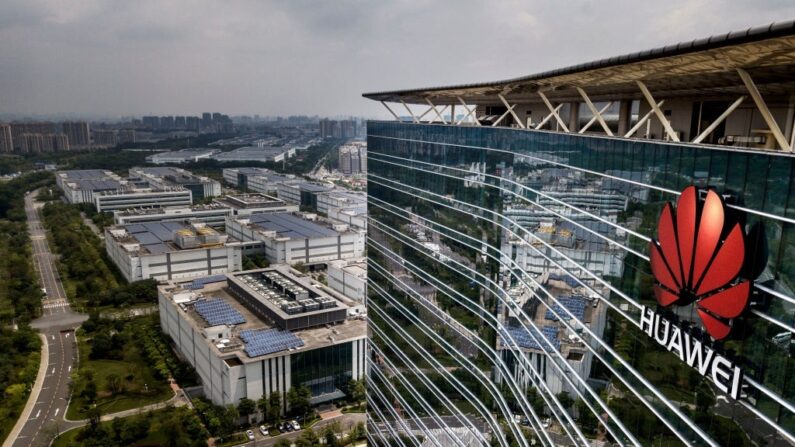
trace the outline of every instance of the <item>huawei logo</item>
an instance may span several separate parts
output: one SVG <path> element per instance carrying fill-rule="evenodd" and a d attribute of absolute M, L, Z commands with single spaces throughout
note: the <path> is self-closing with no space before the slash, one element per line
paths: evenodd
<path fill-rule="evenodd" d="M 740 222 L 727 220 L 726 208 L 722 198 L 712 190 L 707 191 L 705 201 L 699 202 L 699 188 L 690 185 L 682 193 L 678 200 L 675 212 L 670 202 L 666 204 L 659 218 L 657 239 L 650 242 L 650 260 L 652 273 L 657 282 L 654 287 L 655 297 L 661 306 L 686 305 L 695 302 L 697 312 L 706 331 L 716 340 L 724 339 L 731 331 L 732 320 L 742 314 L 748 305 L 751 285 L 750 281 L 741 277 L 746 256 L 746 235 Z"/>

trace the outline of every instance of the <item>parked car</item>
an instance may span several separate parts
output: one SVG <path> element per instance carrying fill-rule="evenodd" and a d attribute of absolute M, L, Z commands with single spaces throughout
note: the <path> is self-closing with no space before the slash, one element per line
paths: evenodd
<path fill-rule="evenodd" d="M 277 428 L 280 433 L 283 433 L 287 431 L 284 423 L 279 423 Z"/>
<path fill-rule="evenodd" d="M 290 422 L 290 423 L 294 430 L 300 430 L 301 428 L 299 424 L 296 420 L 294 420 Z"/>
<path fill-rule="evenodd" d="M 269 432 L 265 426 L 263 425 L 262 424 L 259 428 L 259 430 L 263 436 L 269 436 Z"/>
<path fill-rule="evenodd" d="M 294 431 L 295 429 L 291 423 L 290 422 L 286 422 L 285 425 L 287 431 L 290 432 Z"/>
<path fill-rule="evenodd" d="M 248 430 L 246 431 L 246 435 L 248 439 L 249 440 L 255 440 L 254 432 L 252 430 Z"/>

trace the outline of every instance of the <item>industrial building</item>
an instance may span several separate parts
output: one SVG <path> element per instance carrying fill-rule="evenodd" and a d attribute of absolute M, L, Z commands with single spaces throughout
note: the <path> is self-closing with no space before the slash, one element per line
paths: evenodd
<path fill-rule="evenodd" d="M 287 175 L 279 174 L 266 168 L 254 168 L 241 167 L 237 168 L 223 168 L 224 181 L 240 189 L 245 192 L 253 192 L 265 194 L 277 194 L 278 190 L 278 185 L 282 183 L 296 182 L 300 181 L 293 175 Z"/>
<path fill-rule="evenodd" d="M 114 211 L 114 222 L 118 225 L 125 225 L 137 223 L 180 222 L 200 222 L 216 228 L 222 228 L 225 224 L 226 217 L 233 214 L 233 208 L 214 202 L 210 204 L 187 206 L 148 208 L 131 208 Z"/>
<path fill-rule="evenodd" d="M 230 240 L 228 236 L 203 223 L 196 223 L 166 222 L 157 223 L 140 223 L 107 227 L 105 231 L 106 252 L 129 282 L 152 278 L 159 280 L 184 279 L 224 273 L 241 270 L 242 264 L 242 256 L 240 244 Z"/>
<path fill-rule="evenodd" d="M 221 195 L 221 187 L 220 182 L 206 177 L 196 175 L 184 169 L 173 167 L 134 167 L 129 169 L 128 173 L 131 178 L 137 178 L 148 182 L 151 186 L 163 189 L 177 187 L 181 187 L 191 191 L 193 200 L 197 202 L 203 201 L 204 199 Z"/>
<path fill-rule="evenodd" d="M 188 148 L 184 149 L 159 153 L 146 157 L 147 162 L 155 164 L 165 164 L 199 162 L 197 161 L 209 159 L 220 150 L 216 149 L 202 148 Z"/>
<path fill-rule="evenodd" d="M 787 207 L 795 198 L 792 179 L 795 163 L 795 21 L 787 21 L 499 81 L 367 93 L 363 96 L 383 104 L 394 120 L 368 122 L 368 329 L 369 335 L 368 416 L 370 435 L 385 445 L 402 444 L 404 435 L 416 435 L 430 445 L 688 445 L 795 445 L 795 326 L 795 258 L 791 254 L 792 216 Z M 699 277 L 723 278 L 707 289 Z M 441 417 L 455 424 L 421 425 Z M 718 301 L 731 312 L 710 305 Z"/>
<path fill-rule="evenodd" d="M 295 148 L 284 146 L 245 146 L 231 151 L 215 153 L 211 158 L 223 162 L 245 161 L 260 162 L 283 162 L 290 158 L 295 156 Z"/>
<path fill-rule="evenodd" d="M 179 354 L 197 370 L 205 396 L 218 405 L 236 404 L 243 398 L 257 400 L 274 392 L 281 392 L 283 411 L 288 409 L 286 395 L 292 387 L 305 386 L 311 390 L 310 404 L 317 404 L 345 397 L 350 380 L 365 377 L 366 325 L 361 306 L 329 291 L 322 285 L 285 266 L 273 268 L 247 271 L 198 279 L 191 282 L 170 281 L 158 287 L 159 314 L 163 331 L 171 337 Z"/>
<path fill-rule="evenodd" d="M 307 264 L 318 263 L 332 260 L 359 257 L 364 254 L 364 234 L 359 231 L 352 231 L 348 225 L 328 223 L 311 214 L 302 215 L 285 213 L 265 214 L 260 213 L 247 216 L 234 216 L 227 218 L 226 231 L 231 237 L 246 243 L 246 252 L 262 253 L 270 263 Z"/>
<path fill-rule="evenodd" d="M 317 211 L 318 197 L 322 194 L 332 190 L 334 187 L 330 184 L 309 182 L 291 182 L 287 183 L 281 183 L 277 185 L 277 194 L 279 198 L 288 202 L 300 205 L 301 209 L 306 210 Z"/>
<path fill-rule="evenodd" d="M 268 213 L 288 213 L 300 211 L 298 205 L 288 203 L 278 198 L 264 194 L 252 193 L 240 194 L 228 195 L 214 199 L 214 203 L 228 208 L 232 210 L 231 216 L 244 216 L 253 214 Z"/>
<path fill-rule="evenodd" d="M 365 257 L 359 259 L 351 259 L 331 261 L 327 263 L 327 280 L 328 286 L 347 297 L 352 299 L 359 303 L 366 303 L 367 265 Z"/>
<path fill-rule="evenodd" d="M 349 208 L 353 207 L 366 206 L 367 201 L 367 197 L 366 193 L 360 192 L 353 192 L 345 190 L 335 189 L 317 195 L 316 202 L 316 210 L 327 215 L 331 209 L 338 208 Z"/>
<path fill-rule="evenodd" d="M 110 171 L 98 170 L 73 170 L 56 172 L 56 183 L 69 203 L 92 203 L 99 212 L 109 212 L 130 208 L 145 208 L 175 206 L 190 206 L 192 202 L 192 194 L 190 190 L 180 187 L 153 187 L 146 181 L 135 179 L 124 179 Z"/>

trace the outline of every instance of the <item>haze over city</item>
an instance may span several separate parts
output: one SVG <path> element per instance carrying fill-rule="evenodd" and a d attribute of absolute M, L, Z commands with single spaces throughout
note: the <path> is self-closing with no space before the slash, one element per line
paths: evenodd
<path fill-rule="evenodd" d="M 455 84 L 509 78 L 766 23 L 795 15 L 795 3 L 785 0 L 636 2 L 628 0 L 592 1 L 344 1 L 170 1 L 148 0 L 135 2 L 27 0 L 1 1 L 0 7 L 0 116 L 108 118 L 146 114 L 171 115 L 194 114 L 203 110 L 222 110 L 230 114 L 387 116 L 379 105 L 361 98 L 361 93 L 386 89 Z"/>

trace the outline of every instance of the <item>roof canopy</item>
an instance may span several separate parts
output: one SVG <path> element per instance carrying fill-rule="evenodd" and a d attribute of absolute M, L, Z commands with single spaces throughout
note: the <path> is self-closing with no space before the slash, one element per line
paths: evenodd
<path fill-rule="evenodd" d="M 745 88 L 735 69 L 743 68 L 750 74 L 763 95 L 788 94 L 795 91 L 795 21 L 789 21 L 639 52 L 507 80 L 485 83 L 368 93 L 362 96 L 374 100 L 391 102 L 426 103 L 427 98 L 437 105 L 459 103 L 459 96 L 468 104 L 492 104 L 498 101 L 495 96 L 500 93 L 515 103 L 533 103 L 542 101 L 536 92 L 541 91 L 553 102 L 581 101 L 576 86 L 586 90 L 593 101 L 640 98 L 641 94 L 635 81 L 642 81 L 658 97 L 723 97 L 744 94 Z"/>

